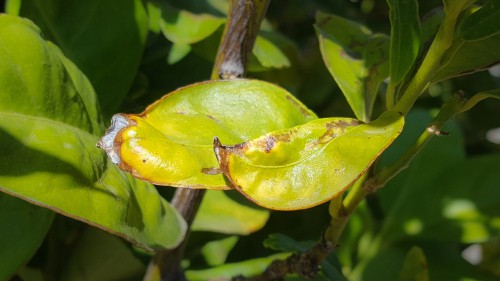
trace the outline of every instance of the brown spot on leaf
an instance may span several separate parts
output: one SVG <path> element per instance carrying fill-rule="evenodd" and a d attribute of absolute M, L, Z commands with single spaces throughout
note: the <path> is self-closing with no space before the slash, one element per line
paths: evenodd
<path fill-rule="evenodd" d="M 274 137 L 272 136 L 268 136 L 266 137 L 265 152 L 268 153 L 271 151 L 275 144 L 275 140 L 276 141 Z"/>
<path fill-rule="evenodd" d="M 269 134 L 254 141 L 253 142 L 253 147 L 255 147 L 261 150 L 264 150 L 264 152 L 268 153 L 275 147 L 277 143 L 284 142 L 290 142 L 293 134 L 296 131 L 291 131 L 286 133 L 273 135 Z"/>
<path fill-rule="evenodd" d="M 320 137 L 316 143 L 317 144 L 322 144 L 328 142 L 344 132 L 347 127 L 360 125 L 362 123 L 359 121 L 354 119 L 348 122 L 343 120 L 342 120 L 331 122 L 325 124 L 326 130 L 324 134 Z"/>
<path fill-rule="evenodd" d="M 148 161 L 146 159 L 142 159 L 142 163 L 146 163 Z"/>
<path fill-rule="evenodd" d="M 223 173 L 221 171 L 221 170 L 215 167 L 210 167 L 212 168 L 202 168 L 201 172 L 208 175 L 215 175 Z"/>

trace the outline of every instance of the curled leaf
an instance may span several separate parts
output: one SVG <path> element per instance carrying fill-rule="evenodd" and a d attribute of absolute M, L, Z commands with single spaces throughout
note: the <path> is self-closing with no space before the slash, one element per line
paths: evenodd
<path fill-rule="evenodd" d="M 195 84 L 178 90 L 168 95 L 151 105 L 142 113 L 138 115 L 118 114 L 113 117 L 112 125 L 98 145 L 107 152 L 112 161 L 122 169 L 131 173 L 136 177 L 160 185 L 197 188 L 228 189 L 221 172 L 212 148 L 213 137 L 217 136 L 226 143 L 233 144 L 240 143 L 260 136 L 268 132 L 292 127 L 316 118 L 316 116 L 284 89 L 262 81 L 240 79 L 229 81 L 211 81 Z"/>
<path fill-rule="evenodd" d="M 378 156 L 400 133 L 404 124 L 403 117 L 398 112 L 387 112 L 378 119 L 370 123 L 365 124 L 355 119 L 345 118 L 333 118 L 317 119 L 290 129 L 272 132 L 250 141 L 233 146 L 223 146 L 217 137 L 214 141 L 214 149 L 222 170 L 234 187 L 256 203 L 267 208 L 282 210 L 290 210 L 303 209 L 315 206 L 341 194 L 358 178 L 362 175 Z"/>

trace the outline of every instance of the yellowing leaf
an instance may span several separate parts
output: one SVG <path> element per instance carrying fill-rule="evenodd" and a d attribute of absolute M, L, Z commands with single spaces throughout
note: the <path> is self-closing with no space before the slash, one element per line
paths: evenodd
<path fill-rule="evenodd" d="M 348 118 L 328 118 L 314 120 L 306 124 L 297 126 L 293 128 L 269 133 L 253 140 L 233 146 L 222 146 L 217 138 L 214 142 L 214 148 L 219 160 L 221 169 L 235 187 L 247 197 L 262 206 L 273 209 L 282 210 L 293 210 L 313 207 L 341 194 L 358 178 L 362 175 L 378 156 L 399 134 L 403 128 L 404 120 L 400 113 L 388 112 L 372 123 L 364 124 L 357 120 Z"/>
<path fill-rule="evenodd" d="M 54 45 L 44 39 L 39 28 L 27 19 L 1 14 L 0 19 L 0 124 L 0 193 L 5 193 L 97 227 L 124 238 L 133 243 L 148 250 L 175 248 L 183 239 L 187 226 L 179 213 L 159 195 L 154 186 L 140 181 L 122 172 L 109 161 L 104 153 L 94 146 L 103 128 L 94 91 L 87 77 Z M 22 255 L 30 243 L 26 243 L 25 247 L 18 247 L 19 255 L 11 255 L 12 262 L 5 267 L 25 263 L 27 257 Z M 1 236 L 10 233 L 2 230 L 14 225 L 0 218 L 0 222 Z M 34 235 L 43 227 L 33 222 L 30 228 Z M 15 228 L 22 229 L 22 221 L 18 217 Z M 24 216 L 19 208 L 14 216 Z M 48 220 L 38 214 L 36 220 Z M 0 252 L 9 251 L 2 244 Z M 35 209 L 29 212 L 45 213 Z M 20 235 L 16 240 L 25 241 Z M 0 264 L 0 281 L 2 273 Z"/>
<path fill-rule="evenodd" d="M 122 169 L 141 179 L 160 185 L 196 188 L 227 189 L 226 183 L 218 168 L 219 166 L 213 151 L 213 138 L 217 135 L 224 143 L 235 144 L 256 138 L 268 132 L 288 128 L 305 123 L 317 117 L 285 90 L 272 84 L 260 81 L 239 79 L 230 81 L 211 81 L 195 84 L 178 90 L 164 97 L 150 106 L 142 113 L 138 115 L 117 114 L 113 117 L 112 125 L 98 145 L 105 150 L 112 161 Z"/>

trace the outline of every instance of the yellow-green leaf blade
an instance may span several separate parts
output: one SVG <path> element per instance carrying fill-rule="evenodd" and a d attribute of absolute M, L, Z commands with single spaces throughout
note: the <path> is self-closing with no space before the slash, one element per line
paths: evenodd
<path fill-rule="evenodd" d="M 228 196 L 228 192 L 236 192 L 234 191 L 221 191 L 209 190 L 205 193 L 204 197 L 192 226 L 192 231 L 208 231 L 227 234 L 247 235 L 257 231 L 264 227 L 269 217 L 269 211 L 264 209 L 258 209 L 253 206 L 247 206 L 242 204 Z"/>
<path fill-rule="evenodd" d="M 122 172 L 107 159 L 104 153 L 94 146 L 103 130 L 94 90 L 86 76 L 54 45 L 42 38 L 39 28 L 28 20 L 8 15 L 0 15 L 0 100 L 0 146 L 3 151 L 0 155 L 0 191 L 97 227 L 124 238 L 146 249 L 161 249 L 175 247 L 183 237 L 186 229 L 185 223 L 178 213 L 161 197 L 153 186 L 140 181 Z"/>
<path fill-rule="evenodd" d="M 326 66 L 346 98 L 350 106 L 357 118 L 363 121 L 370 120 L 372 108 L 381 83 L 389 74 L 389 67 L 388 62 L 389 54 L 389 38 L 381 34 L 374 34 L 366 27 L 358 23 L 333 15 L 318 13 L 316 16 L 316 23 L 315 27 L 320 46 L 321 53 Z"/>
<path fill-rule="evenodd" d="M 107 151 L 110 158 L 124 170 L 131 172 L 134 176 L 156 184 L 182 187 L 220 189 L 227 189 L 226 183 L 222 175 L 218 170 L 218 164 L 212 149 L 213 138 L 216 136 L 226 143 L 235 144 L 255 138 L 268 132 L 292 127 L 316 118 L 314 114 L 285 90 L 270 83 L 254 80 L 239 79 L 230 81 L 208 81 L 179 89 L 164 97 L 150 106 L 140 115 L 128 115 L 118 114 L 113 118 L 112 125 L 101 141 L 100 146 Z"/>
<path fill-rule="evenodd" d="M 296 127 L 267 134 L 251 141 L 231 147 L 220 145 L 216 140 L 215 147 L 222 170 L 236 188 L 246 196 L 258 204 L 271 209 L 286 210 L 302 209 L 315 206 L 328 200 L 346 190 L 371 164 L 377 157 L 400 133 L 404 124 L 403 117 L 397 112 L 388 112 L 372 123 L 362 124 L 355 119 L 343 118 L 332 118 L 318 119 Z"/>

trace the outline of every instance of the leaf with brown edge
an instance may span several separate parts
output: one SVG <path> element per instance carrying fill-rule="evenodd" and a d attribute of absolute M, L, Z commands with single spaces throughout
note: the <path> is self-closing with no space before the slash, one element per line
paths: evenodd
<path fill-rule="evenodd" d="M 226 143 L 233 144 L 244 142 L 258 137 L 268 132 L 290 128 L 317 118 L 315 114 L 309 110 L 284 89 L 266 82 L 254 80 L 237 79 L 229 81 L 210 81 L 194 84 L 177 90 L 167 95 L 150 106 L 142 113 L 137 115 L 127 114 L 118 114 L 113 117 L 112 124 L 98 145 L 107 152 L 112 161 L 122 169 L 131 173 L 136 177 L 155 184 L 180 187 L 218 189 L 228 189 L 214 154 L 212 144 L 215 135 Z"/>
<path fill-rule="evenodd" d="M 272 132 L 250 141 L 231 146 L 223 146 L 217 137 L 214 141 L 214 150 L 217 156 L 222 171 L 234 187 L 254 202 L 264 207 L 279 210 L 293 210 L 309 208 L 320 204 L 342 194 L 351 184 L 363 174 L 374 161 L 393 141 L 401 133 L 404 123 L 403 115 L 396 112 L 386 112 L 375 121 L 365 124 L 355 119 L 345 118 L 327 118 L 312 120 L 306 124 L 283 130 Z"/>

